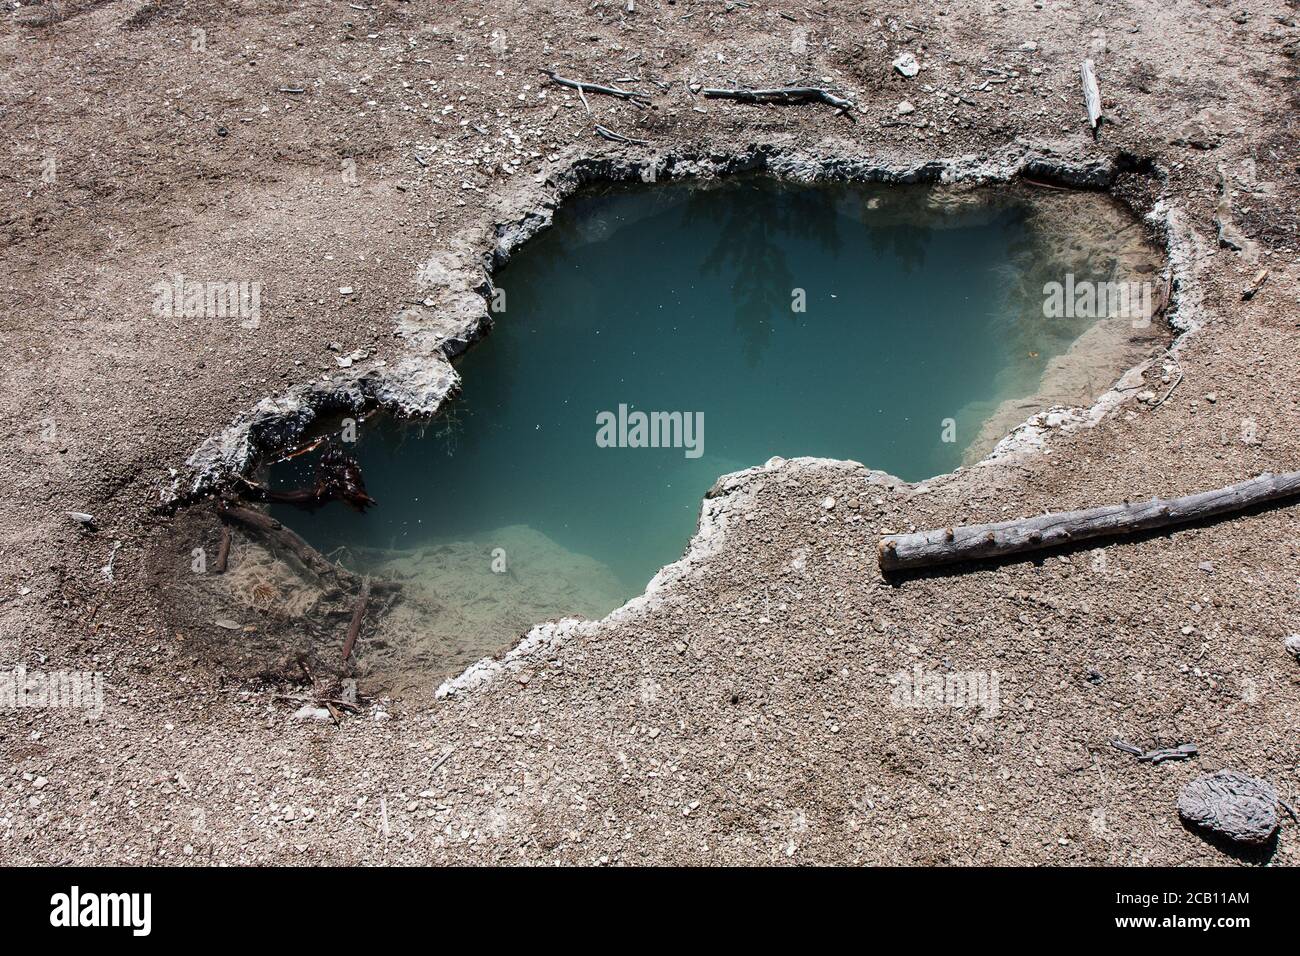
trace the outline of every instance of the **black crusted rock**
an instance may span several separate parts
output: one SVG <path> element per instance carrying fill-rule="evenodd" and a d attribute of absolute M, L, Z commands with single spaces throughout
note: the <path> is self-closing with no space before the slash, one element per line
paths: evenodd
<path fill-rule="evenodd" d="M 1201 777 L 1188 784 L 1180 794 L 1177 806 L 1180 817 L 1187 823 L 1243 844 L 1258 845 L 1266 843 L 1279 825 L 1277 797 L 1274 787 L 1269 782 L 1229 770 L 1222 770 L 1214 774 Z"/>

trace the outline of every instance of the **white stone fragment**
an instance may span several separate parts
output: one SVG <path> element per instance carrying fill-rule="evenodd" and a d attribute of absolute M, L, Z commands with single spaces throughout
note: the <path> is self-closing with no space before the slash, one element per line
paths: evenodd
<path fill-rule="evenodd" d="M 906 51 L 898 55 L 892 64 L 893 68 L 902 75 L 909 78 L 916 76 L 919 71 L 919 65 L 914 55 L 910 52 Z"/>

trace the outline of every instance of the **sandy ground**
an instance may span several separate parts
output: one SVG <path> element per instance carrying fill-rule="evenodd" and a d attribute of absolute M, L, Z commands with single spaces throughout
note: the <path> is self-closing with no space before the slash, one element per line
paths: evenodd
<path fill-rule="evenodd" d="M 1294 4 L 1205 2 L 900 4 L 762 2 L 508 3 L 244 3 L 81 1 L 42 6 L 8 4 L 0 35 L 5 143 L 0 416 L 12 489 L 0 519 L 0 664 L 105 673 L 107 708 L 99 720 L 56 708 L 0 713 L 0 859 L 17 863 L 463 862 L 676 863 L 1232 863 L 1236 859 L 1180 825 L 1173 805 L 1184 782 L 1220 766 L 1268 777 L 1287 800 L 1300 794 L 1300 668 L 1281 643 L 1300 628 L 1300 525 L 1285 507 L 1106 548 L 887 584 L 874 569 L 879 533 L 1216 487 L 1263 471 L 1299 468 L 1297 31 Z M 730 151 L 748 143 L 904 164 L 998 150 L 1015 141 L 1063 141 L 1110 159 L 1122 152 L 1168 176 L 1121 175 L 1114 191 L 1142 212 L 1163 195 L 1196 232 L 1199 331 L 1143 384 L 1168 399 L 1155 408 L 1134 389 L 1097 427 L 1050 435 L 1048 449 L 906 489 L 857 467 L 791 463 L 749 476 L 717 509 L 721 536 L 704 558 L 639 610 L 541 642 L 492 681 L 442 699 L 375 701 L 341 723 L 294 720 L 296 687 L 251 680 L 194 654 L 148 564 L 193 514 L 161 515 L 156 506 L 192 451 L 263 397 L 338 370 L 337 354 L 400 359 L 393 317 L 420 292 L 419 266 L 440 251 L 466 256 L 489 247 L 491 223 L 579 156 Z M 154 282 L 173 274 L 262 282 L 261 323 L 162 318 L 151 309 Z M 891 707 L 898 673 L 999 672 L 1001 712 Z M 757 108 L 692 98 L 682 84 L 824 82 L 857 96 L 856 123 L 821 107 Z M 596 81 L 635 76 L 671 83 L 648 111 L 598 96 L 587 111 L 537 73 L 542 65 Z M 1108 117 L 1098 144 L 1089 138 L 1076 70 L 1083 55 L 1096 60 Z M 1144 745 L 1196 741 L 1200 759 L 1149 767 L 1108 746 L 1114 736 Z M 1242 252 L 1215 243 L 1221 176 L 1227 184 Z M 1246 862 L 1297 863 L 1296 828 L 1285 822 L 1278 844 Z M 596 138 L 594 122 L 650 143 L 637 148 Z M 922 63 L 912 80 L 889 68 L 905 48 Z M 1240 292 L 1265 267 L 1270 278 L 1249 302 Z M 68 510 L 94 514 L 96 531 L 67 519 Z"/>

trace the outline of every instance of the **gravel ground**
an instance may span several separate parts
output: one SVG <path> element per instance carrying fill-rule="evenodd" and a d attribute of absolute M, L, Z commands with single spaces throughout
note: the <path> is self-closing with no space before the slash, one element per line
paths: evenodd
<path fill-rule="evenodd" d="M 1185 782 L 1222 767 L 1265 778 L 1290 802 L 1300 793 L 1300 668 L 1282 641 L 1300 629 L 1300 534 L 1294 507 L 1037 560 L 885 583 L 874 566 L 879 533 L 1213 488 L 1265 471 L 1299 468 L 1297 28 L 1295 4 L 1193 2 L 892 4 L 767 2 L 505 2 L 227 3 L 85 1 L 3 7 L 1 121 L 6 134 L 0 304 L 6 344 L 0 414 L 15 489 L 0 517 L 0 664 L 105 673 L 107 706 L 99 720 L 60 708 L 0 711 L 0 858 L 12 863 L 634 863 L 1144 864 L 1297 862 L 1295 827 L 1286 820 L 1275 847 L 1235 856 L 1181 826 L 1174 805 Z M 1049 430 L 1045 452 L 1015 454 L 911 488 L 849 463 L 778 462 L 717 489 L 692 557 L 649 598 L 604 623 L 544 629 L 492 677 L 445 696 L 372 701 L 341 723 L 294 720 L 292 689 L 213 666 L 171 625 L 178 611 L 149 568 L 195 511 L 158 509 L 193 451 L 262 399 L 339 372 L 338 354 L 397 364 L 412 346 L 393 319 L 428 292 L 428 261 L 472 262 L 492 245 L 492 226 L 547 196 L 547 181 L 584 157 L 726 154 L 751 145 L 900 166 L 998 153 L 1020 142 L 1126 164 L 1112 191 L 1143 214 L 1163 198 L 1189 228 L 1183 308 L 1203 325 L 1093 427 Z M 157 316 L 153 284 L 174 274 L 261 282 L 260 325 Z M 898 673 L 998 672 L 999 710 L 896 707 Z M 755 107 L 692 97 L 684 84 L 817 82 L 855 96 L 854 122 L 823 106 Z M 593 95 L 590 110 L 537 72 L 543 66 L 590 80 L 662 80 L 651 110 Z M 1089 134 L 1077 74 L 1083 56 L 1095 59 L 1108 118 L 1096 143 Z M 1144 747 L 1195 741 L 1198 759 L 1150 766 L 1108 745 L 1117 736 Z M 1225 182 L 1231 204 L 1227 246 L 1216 242 Z M 906 49 L 922 66 L 910 80 L 889 66 Z M 594 123 L 648 143 L 638 147 L 597 138 Z M 1269 279 L 1248 302 L 1240 292 L 1264 268 Z M 95 515 L 93 531 L 65 517 L 67 510 Z"/>

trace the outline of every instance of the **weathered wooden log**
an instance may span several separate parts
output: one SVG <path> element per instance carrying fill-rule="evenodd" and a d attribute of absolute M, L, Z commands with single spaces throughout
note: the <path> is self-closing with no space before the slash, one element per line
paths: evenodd
<path fill-rule="evenodd" d="M 814 102 L 821 102 L 843 111 L 852 110 L 855 105 L 852 100 L 838 96 L 825 89 L 816 87 L 785 87 L 769 89 L 751 89 L 745 88 L 729 89 L 707 88 L 702 90 L 703 97 L 729 99 L 749 103 L 772 103 L 786 105 Z"/>
<path fill-rule="evenodd" d="M 1085 102 L 1091 127 L 1096 130 L 1100 122 L 1102 113 L 1101 100 L 1093 60 L 1085 59 L 1082 64 L 1080 70 Z"/>
<path fill-rule="evenodd" d="M 1300 471 L 1276 475 L 1266 474 L 1216 490 L 1170 499 L 1153 498 L 1149 501 L 1106 506 L 1077 511 L 1052 513 L 1030 519 L 946 528 L 882 538 L 878 546 L 879 568 L 887 572 L 999 557 L 1076 543 L 1099 537 L 1120 536 L 1229 514 L 1263 503 L 1300 495 Z"/>
<path fill-rule="evenodd" d="M 1263 269 L 1257 273 L 1251 284 L 1243 289 L 1241 295 L 1242 301 L 1247 301 L 1253 298 L 1269 277 L 1270 273 L 1270 269 Z"/>

